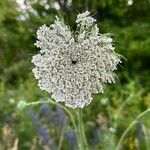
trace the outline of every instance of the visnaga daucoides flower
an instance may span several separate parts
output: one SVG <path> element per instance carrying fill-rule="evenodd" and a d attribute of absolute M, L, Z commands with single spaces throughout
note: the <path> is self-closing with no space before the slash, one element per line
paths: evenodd
<path fill-rule="evenodd" d="M 115 49 L 112 43 L 112 38 L 107 34 L 100 34 L 96 22 L 95 24 L 96 20 L 89 15 L 91 14 L 87 11 L 78 15 L 76 20 L 77 28 L 76 32 L 70 31 L 69 27 L 65 25 L 63 21 L 57 17 L 53 24 L 48 28 L 45 24 L 39 28 L 37 32 L 37 40 L 35 44 L 40 49 L 40 53 L 32 57 L 32 63 L 34 63 L 35 67 L 33 71 L 35 78 L 38 79 L 38 85 L 40 89 L 52 93 L 52 97 L 58 102 L 65 102 L 65 105 L 72 108 L 76 108 L 78 107 L 82 108 L 86 105 L 90 104 L 92 99 L 92 93 L 103 93 L 103 83 L 115 83 L 114 78 L 115 79 L 113 71 L 117 69 L 117 64 L 121 62 L 118 54 L 113 50 Z"/>

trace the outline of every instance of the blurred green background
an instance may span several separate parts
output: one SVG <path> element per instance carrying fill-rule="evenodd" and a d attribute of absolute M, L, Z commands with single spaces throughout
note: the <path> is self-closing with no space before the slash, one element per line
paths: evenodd
<path fill-rule="evenodd" d="M 59 114 L 62 110 L 56 106 L 42 105 L 34 107 L 30 107 L 21 111 L 16 109 L 17 104 L 20 100 L 31 101 L 38 101 L 49 95 L 40 91 L 33 76 L 32 71 L 31 57 L 39 51 L 34 45 L 36 38 L 36 30 L 43 24 L 49 25 L 54 22 L 55 15 L 62 16 L 67 24 L 74 30 L 75 26 L 74 22 L 78 13 L 88 9 L 96 19 L 101 33 L 105 33 L 109 32 L 114 34 L 114 41 L 117 52 L 125 57 L 125 59 L 116 73 L 118 77 L 117 81 L 115 85 L 106 85 L 104 94 L 93 95 L 94 99 L 91 104 L 83 110 L 83 117 L 85 128 L 90 150 L 114 150 L 118 140 L 124 131 L 135 118 L 139 114 L 150 107 L 150 70 L 149 66 L 150 56 L 150 0 L 23 0 L 0 0 L 0 150 L 50 150 L 61 149 L 63 150 L 76 149 L 76 145 L 71 122 L 68 117 L 67 123 L 65 124 L 67 135 L 62 134 L 63 140 L 59 147 L 60 140 L 59 138 L 64 125 L 60 128 L 54 124 L 59 124 L 60 118 Z M 150 113 L 140 120 L 131 130 L 128 135 L 123 141 L 121 150 L 150 150 Z M 44 118 L 43 114 L 48 114 Z M 46 142 L 43 141 L 46 137 Z M 63 117 L 68 115 L 64 114 Z"/>

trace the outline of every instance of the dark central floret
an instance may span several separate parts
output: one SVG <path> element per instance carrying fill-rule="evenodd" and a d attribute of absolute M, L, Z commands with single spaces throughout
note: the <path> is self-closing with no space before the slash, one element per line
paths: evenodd
<path fill-rule="evenodd" d="M 72 64 L 76 65 L 75 64 L 78 62 L 73 60 L 72 60 Z"/>

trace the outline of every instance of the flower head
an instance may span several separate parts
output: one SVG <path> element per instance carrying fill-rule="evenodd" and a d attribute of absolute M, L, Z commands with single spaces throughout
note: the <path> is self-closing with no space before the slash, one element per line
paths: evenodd
<path fill-rule="evenodd" d="M 95 22 L 96 20 L 91 17 L 89 12 L 87 11 L 83 13 L 78 15 L 76 20 L 77 26 L 77 33 L 74 37 L 68 26 L 66 26 L 57 16 L 54 23 L 49 27 L 44 25 L 38 29 L 37 34 L 37 40 L 35 44 L 37 47 L 41 49 L 39 54 L 35 55 L 32 59 L 32 63 L 34 63 L 35 67 L 33 70 L 36 79 L 38 79 L 38 85 L 41 90 L 45 90 L 50 93 L 52 93 L 52 97 L 58 102 L 65 102 L 65 105 L 74 108 L 80 107 L 82 108 L 86 105 L 90 104 L 92 99 L 92 93 L 103 93 L 103 83 L 112 83 L 116 81 L 114 76 L 113 71 L 117 69 L 117 63 L 121 62 L 119 56 L 115 53 L 114 48 L 112 44 L 112 38 L 107 34 L 100 34 L 96 23 Z"/>

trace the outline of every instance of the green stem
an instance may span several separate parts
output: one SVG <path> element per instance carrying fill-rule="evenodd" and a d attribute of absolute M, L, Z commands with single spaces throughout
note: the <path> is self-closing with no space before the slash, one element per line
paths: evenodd
<path fill-rule="evenodd" d="M 88 150 L 88 145 L 86 136 L 85 131 L 84 125 L 83 122 L 83 117 L 82 110 L 80 110 L 80 115 L 81 113 L 80 117 L 81 115 L 81 123 L 82 133 L 85 145 L 85 149 Z"/>
<path fill-rule="evenodd" d="M 49 103 L 60 106 L 63 110 L 64 109 L 69 116 L 73 125 L 76 135 L 78 134 L 76 122 L 75 124 L 75 120 L 72 114 L 67 108 L 60 104 L 53 101 L 54 100 L 49 99 L 46 101 L 39 101 L 27 103 L 24 103 L 25 106 L 32 106 L 45 103 Z"/>
<path fill-rule="evenodd" d="M 149 108 L 137 116 L 135 120 L 131 122 L 131 123 L 128 127 L 124 132 L 121 137 L 117 145 L 115 150 L 119 150 L 121 146 L 121 144 L 123 140 L 126 136 L 130 130 L 138 121 L 138 120 L 148 113 L 150 112 L 150 108 Z"/>
<path fill-rule="evenodd" d="M 78 134 L 79 144 L 79 148 L 82 150 L 88 150 L 88 145 L 85 133 L 85 131 L 83 123 L 82 109 L 79 108 L 77 112 L 78 124 L 78 128 L 79 126 L 78 130 Z"/>
<path fill-rule="evenodd" d="M 67 114 L 69 115 L 75 129 L 76 131 L 77 129 L 77 128 L 74 117 L 73 116 L 69 110 L 67 108 L 60 104 L 53 101 L 54 100 L 49 99 L 46 101 L 38 101 L 34 102 L 26 103 L 26 106 L 39 105 L 37 104 L 49 103 L 54 104 L 59 106 L 66 111 Z"/>
<path fill-rule="evenodd" d="M 65 118 L 62 129 L 61 130 L 59 141 L 58 148 L 58 150 L 61 150 L 62 148 L 63 141 L 64 137 L 64 135 L 66 128 L 65 124 L 66 120 Z"/>
<path fill-rule="evenodd" d="M 84 150 L 84 145 L 82 135 L 82 131 L 81 118 L 82 120 L 80 110 L 79 108 L 77 111 L 78 127 L 78 131 L 77 136 L 78 142 L 79 150 Z"/>
<path fill-rule="evenodd" d="M 59 106 L 66 111 L 66 112 L 69 116 L 73 125 L 73 126 L 75 130 L 75 132 L 77 136 L 77 140 L 79 148 L 79 150 L 88 150 L 88 146 L 86 138 L 85 133 L 84 127 L 82 119 L 82 110 L 80 109 L 78 109 L 77 115 L 78 121 L 79 125 L 78 123 L 78 129 L 75 121 L 75 120 L 72 114 L 67 108 L 60 104 L 53 101 L 54 100 L 49 99 L 46 101 L 41 101 L 31 102 L 29 103 L 23 102 L 23 107 L 30 106 L 32 106 L 45 103 L 49 103 L 54 104 Z"/>
<path fill-rule="evenodd" d="M 143 134 L 144 132 L 144 137 L 146 145 L 146 150 L 149 150 L 150 145 L 150 141 L 148 137 L 150 137 L 150 134 L 148 133 L 150 133 L 142 123 Z"/>

